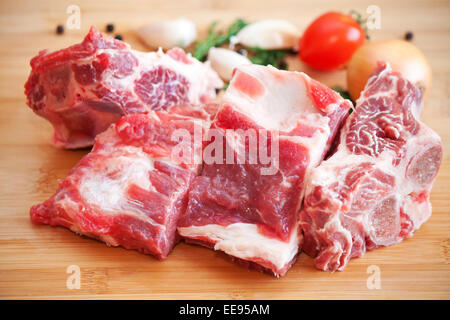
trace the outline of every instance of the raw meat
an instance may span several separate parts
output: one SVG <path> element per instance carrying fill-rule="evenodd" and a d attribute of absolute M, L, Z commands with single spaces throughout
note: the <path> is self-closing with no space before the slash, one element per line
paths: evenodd
<path fill-rule="evenodd" d="M 201 167 L 201 140 L 198 146 L 193 143 L 194 134 L 202 135 L 209 125 L 209 114 L 205 111 L 214 111 L 212 104 L 208 108 L 187 106 L 169 108 L 169 113 L 152 111 L 147 114 L 140 114 L 124 116 L 104 132 L 96 137 L 93 150 L 80 161 L 70 172 L 68 177 L 60 183 L 59 190 L 48 200 L 31 208 L 31 220 L 37 223 L 64 226 L 77 233 L 101 240 L 112 246 L 121 246 L 128 249 L 136 249 L 142 252 L 155 255 L 158 259 L 164 259 L 172 249 L 177 239 L 176 226 L 179 214 L 186 209 L 188 188 Z M 187 139 L 179 141 L 176 135 L 185 132 Z M 183 111 L 184 116 L 172 114 Z"/>
<path fill-rule="evenodd" d="M 103 35 L 92 26 L 90 31 L 82 43 L 51 53 L 44 50 L 31 60 L 32 71 L 25 86 L 27 102 L 34 112 L 50 121 L 55 129 L 52 142 L 55 146 L 65 148 L 78 148 L 91 146 L 97 133 L 101 133 L 125 114 L 147 113 L 151 110 L 163 110 L 170 106 L 188 103 L 197 104 L 207 102 L 215 97 L 215 88 L 221 88 L 223 84 L 216 73 L 211 69 L 208 63 L 203 64 L 178 48 L 171 49 L 165 55 L 161 50 L 157 52 L 140 52 L 133 50 L 124 42 Z"/>
<path fill-rule="evenodd" d="M 204 150 L 204 166 L 202 175 L 195 179 L 189 195 L 188 210 L 181 216 L 178 228 L 179 234 L 190 242 L 202 244 L 224 252 L 250 267 L 270 271 L 277 276 L 284 275 L 296 259 L 301 240 L 299 229 L 298 216 L 304 188 L 304 180 L 311 168 L 319 164 L 328 149 L 341 122 L 348 113 L 351 103 L 303 73 L 281 71 L 271 67 L 248 65 L 237 68 L 222 101 L 221 106 L 209 132 L 212 141 Z M 252 131 L 259 142 L 254 153 L 250 153 Z M 208 149 L 218 141 L 225 141 L 222 147 Z M 261 158 L 261 152 L 269 156 L 270 162 Z M 208 161 L 209 151 L 214 157 Z"/>
<path fill-rule="evenodd" d="M 369 79 L 365 89 L 357 103 L 356 111 L 351 114 L 342 130 L 336 153 L 313 170 L 307 185 L 303 209 L 301 213 L 301 224 L 304 234 L 303 250 L 309 255 L 315 258 L 316 267 L 323 270 L 343 270 L 350 259 L 361 256 L 368 250 L 397 243 L 409 236 L 431 216 L 430 191 L 435 177 L 439 169 L 442 156 L 442 148 L 439 136 L 416 118 L 420 112 L 422 97 L 421 91 L 384 64 L 380 64 Z"/>

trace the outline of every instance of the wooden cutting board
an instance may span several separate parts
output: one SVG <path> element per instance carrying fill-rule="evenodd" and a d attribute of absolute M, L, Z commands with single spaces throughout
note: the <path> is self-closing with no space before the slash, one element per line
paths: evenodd
<path fill-rule="evenodd" d="M 178 245 L 166 261 L 160 262 L 149 256 L 120 248 L 109 248 L 100 242 L 80 237 L 65 229 L 33 225 L 29 218 L 29 207 L 46 199 L 56 190 L 58 179 L 65 177 L 68 171 L 87 151 L 66 151 L 53 148 L 49 144 L 51 129 L 49 124 L 26 107 L 23 86 L 30 70 L 29 61 L 41 48 L 58 49 L 81 41 L 91 24 L 103 29 L 107 22 L 114 22 L 118 32 L 136 49 L 147 50 L 132 31 L 137 27 L 150 22 L 184 16 L 197 22 L 202 35 L 213 20 L 220 20 L 223 27 L 239 16 L 251 21 L 264 18 L 286 18 L 304 29 L 317 15 L 330 10 L 348 11 L 353 8 L 365 13 L 366 5 L 356 1 L 300 2 L 279 0 L 265 1 L 218 0 L 214 1 L 187 0 L 176 2 L 166 0 L 148 1 L 77 1 L 81 9 L 81 30 L 68 30 L 62 37 L 54 34 L 57 23 L 65 23 L 68 16 L 66 9 L 73 1 L 30 1 L 2 0 L 0 4 L 0 240 L 0 298 L 101 298 L 250 299 L 395 298 L 450 298 L 450 104 L 450 36 L 450 3 L 446 1 L 376 1 L 381 9 L 381 30 L 372 31 L 372 39 L 400 38 L 408 29 L 414 32 L 414 43 L 425 52 L 433 69 L 433 85 L 426 99 L 423 121 L 439 133 L 443 141 L 444 159 L 432 193 L 433 215 L 413 237 L 398 245 L 369 252 L 362 258 L 351 261 L 344 272 L 331 273 L 315 270 L 312 259 L 303 254 L 284 278 L 276 279 L 266 274 L 250 272 L 228 260 L 224 255 L 204 248 L 182 244 Z M 320 73 L 308 69 L 292 58 L 290 68 L 304 71 L 331 86 L 338 84 L 345 85 L 344 72 Z M 67 288 L 68 268 L 71 264 L 78 266 L 81 273 L 81 289 Z M 374 288 L 369 278 L 375 270 L 379 270 L 380 288 Z"/>

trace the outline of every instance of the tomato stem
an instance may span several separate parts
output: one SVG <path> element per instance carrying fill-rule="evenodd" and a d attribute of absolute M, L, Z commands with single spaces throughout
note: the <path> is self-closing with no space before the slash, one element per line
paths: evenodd
<path fill-rule="evenodd" d="M 367 40 L 370 40 L 370 37 L 368 33 L 368 29 L 367 24 L 368 18 L 363 18 L 362 14 L 355 10 L 351 10 L 349 14 L 363 29 Z"/>

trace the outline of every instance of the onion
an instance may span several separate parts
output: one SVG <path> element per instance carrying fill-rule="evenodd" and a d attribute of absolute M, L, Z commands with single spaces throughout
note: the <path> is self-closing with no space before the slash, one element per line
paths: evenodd
<path fill-rule="evenodd" d="M 402 76 L 423 90 L 425 94 L 431 83 L 431 70 L 425 57 L 419 49 L 409 42 L 395 39 L 391 40 L 369 42 L 360 47 L 353 55 L 347 66 L 347 82 L 348 90 L 352 99 L 356 101 L 359 97 L 371 73 L 376 66 L 378 61 L 384 61 L 389 63 L 393 70 L 402 74 Z"/>

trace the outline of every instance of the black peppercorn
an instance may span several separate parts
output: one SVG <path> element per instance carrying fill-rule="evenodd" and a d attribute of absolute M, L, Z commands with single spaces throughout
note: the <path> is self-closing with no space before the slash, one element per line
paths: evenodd
<path fill-rule="evenodd" d="M 246 50 L 242 48 L 241 48 L 237 50 L 237 54 L 238 53 L 246 57 L 248 54 L 247 50 Z"/>
<path fill-rule="evenodd" d="M 278 64 L 278 69 L 282 70 L 286 70 L 287 68 L 287 63 L 284 61 L 280 61 Z"/>
<path fill-rule="evenodd" d="M 115 34 L 115 39 L 119 40 L 123 40 L 123 39 L 122 35 L 118 34 L 116 36 Z"/>
<path fill-rule="evenodd" d="M 110 23 L 106 25 L 106 31 L 109 33 L 113 32 L 115 28 L 114 25 L 115 24 Z"/>
<path fill-rule="evenodd" d="M 63 34 L 64 32 L 64 26 L 62 25 L 58 25 L 56 28 L 56 33 L 59 34 Z"/>
<path fill-rule="evenodd" d="M 407 31 L 409 32 L 406 32 L 404 38 L 406 39 L 404 40 L 410 41 L 412 40 L 414 36 L 412 32 L 411 31 Z"/>

